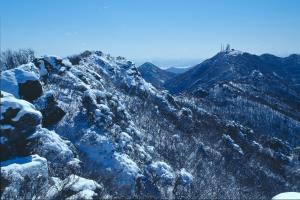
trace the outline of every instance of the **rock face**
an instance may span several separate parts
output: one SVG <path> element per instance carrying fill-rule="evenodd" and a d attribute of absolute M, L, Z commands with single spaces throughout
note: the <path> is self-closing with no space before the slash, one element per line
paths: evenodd
<path fill-rule="evenodd" d="M 31 102 L 36 99 L 40 96 L 42 95 L 42 87 L 39 81 L 35 81 L 29 80 L 24 83 L 20 83 L 18 84 L 19 90 L 19 96 L 23 99 Z"/>
<path fill-rule="evenodd" d="M 65 115 L 66 114 L 63 109 L 60 108 L 54 97 L 52 93 L 48 93 L 46 94 L 40 98 L 40 100 L 43 105 L 39 105 L 41 106 L 41 112 L 43 116 L 43 120 L 42 123 L 44 127 L 49 127 L 59 122 Z"/>

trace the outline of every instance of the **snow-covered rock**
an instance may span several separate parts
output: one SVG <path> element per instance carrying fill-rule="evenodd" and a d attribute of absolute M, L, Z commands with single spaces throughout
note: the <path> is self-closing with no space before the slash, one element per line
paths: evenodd
<path fill-rule="evenodd" d="M 94 131 L 90 131 L 84 135 L 81 139 L 78 148 L 87 155 L 89 159 L 95 163 L 94 167 L 103 175 L 105 174 L 106 178 L 110 180 L 116 188 L 120 189 L 120 193 L 125 195 L 129 195 L 133 194 L 134 190 L 135 183 L 135 179 L 139 176 L 140 170 L 136 163 L 125 154 L 114 152 L 112 141 L 107 138 L 106 136 L 98 134 Z"/>
<path fill-rule="evenodd" d="M 38 98 L 43 92 L 42 86 L 37 75 L 31 71 L 26 71 L 26 69 L 34 68 L 35 66 L 31 63 L 29 64 L 23 65 L 19 67 L 1 72 L 1 90 L 13 94 L 15 97 L 24 99 L 30 101 L 32 101 Z"/>
<path fill-rule="evenodd" d="M 1 162 L 1 191 L 3 187 L 1 199 L 22 199 L 43 198 L 47 191 L 49 186 L 48 183 L 48 169 L 47 160 L 37 155 L 33 155 L 26 157 L 18 157 L 11 160 L 6 160 L 8 161 Z"/>
<path fill-rule="evenodd" d="M 66 176 L 69 172 L 74 172 L 80 168 L 79 161 L 75 152 L 75 148 L 70 142 L 63 139 L 53 131 L 49 131 L 48 129 L 42 128 L 39 127 L 35 133 L 29 138 L 31 147 L 31 151 L 37 154 L 46 158 L 49 163 L 49 167 L 53 168 L 56 172 L 56 175 L 61 175 L 62 177 Z"/>
<path fill-rule="evenodd" d="M 42 115 L 39 111 L 35 110 L 35 107 L 30 103 L 24 100 L 17 99 L 11 94 L 1 91 L 1 120 L 3 120 L 3 123 L 11 124 L 13 126 L 19 121 L 23 119 L 27 116 L 31 116 L 32 120 L 32 123 L 28 123 L 28 125 L 31 124 L 34 126 L 39 124 L 41 120 Z M 14 112 L 13 114 L 7 113 L 11 111 L 15 111 Z M 22 128 L 22 132 L 24 132 L 27 130 Z"/>
<path fill-rule="evenodd" d="M 49 189 L 46 196 L 46 199 L 67 199 L 71 200 L 84 199 L 82 200 L 98 199 L 102 198 L 103 186 L 102 186 L 95 181 L 88 179 L 73 174 L 62 180 L 58 179 L 60 178 L 52 177 L 51 180 L 53 184 Z"/>
<path fill-rule="evenodd" d="M 1 91 L 1 131 L 0 135 L 2 140 L 0 147 L 3 152 L 1 155 L 1 160 L 5 160 L 12 156 L 22 156 L 26 155 L 26 149 L 25 145 L 26 143 L 26 139 L 29 135 L 33 134 L 37 127 L 41 122 L 42 116 L 40 112 L 36 110 L 34 106 L 30 103 L 24 100 L 17 99 L 12 95 L 8 93 Z"/>

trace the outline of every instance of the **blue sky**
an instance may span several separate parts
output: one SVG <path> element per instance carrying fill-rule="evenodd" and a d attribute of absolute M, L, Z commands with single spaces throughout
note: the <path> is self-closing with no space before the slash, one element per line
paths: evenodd
<path fill-rule="evenodd" d="M 32 48 L 39 54 L 52 54 L 64 56 L 80 52 L 86 49 L 101 50 L 115 56 L 120 55 L 136 60 L 192 60 L 205 58 L 213 56 L 220 48 L 221 43 L 230 43 L 233 48 L 258 54 L 267 52 L 282 56 L 292 53 L 300 53 L 300 1 L 296 0 L 0 0 L 0 12 L 2 24 L 2 49 Z"/>

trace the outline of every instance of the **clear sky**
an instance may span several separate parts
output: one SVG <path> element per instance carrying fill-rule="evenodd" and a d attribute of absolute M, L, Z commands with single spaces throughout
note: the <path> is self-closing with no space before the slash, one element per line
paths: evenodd
<path fill-rule="evenodd" d="M 135 60 L 168 59 L 178 60 L 183 59 L 200 59 L 213 56 L 220 48 L 221 43 L 230 43 L 233 48 L 258 54 L 267 52 L 282 56 L 292 53 L 300 53 L 300 0 L 0 0 L 0 12 L 2 24 L 2 49 L 32 48 L 39 54 L 52 54 L 64 56 L 80 52 L 86 49 L 101 50 L 116 56 L 121 55 Z"/>

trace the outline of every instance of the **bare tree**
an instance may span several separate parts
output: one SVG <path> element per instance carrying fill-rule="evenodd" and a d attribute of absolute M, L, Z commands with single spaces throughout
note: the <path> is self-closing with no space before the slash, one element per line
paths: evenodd
<path fill-rule="evenodd" d="M 14 68 L 20 65 L 25 64 L 32 61 L 35 57 L 34 52 L 32 49 L 20 49 L 16 51 L 14 51 L 9 49 L 0 53 L 0 65 L 1 71 Z"/>

